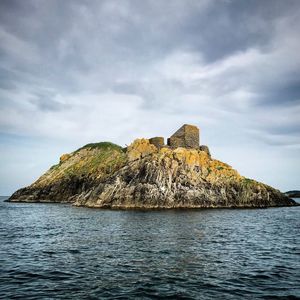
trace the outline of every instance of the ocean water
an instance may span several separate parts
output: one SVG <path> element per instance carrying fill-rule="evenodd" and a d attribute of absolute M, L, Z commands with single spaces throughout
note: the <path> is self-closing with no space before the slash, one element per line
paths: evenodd
<path fill-rule="evenodd" d="M 300 207 L 261 209 L 236 209 L 148 211 L 115 211 L 95 209 L 78 208 L 63 204 L 42 204 L 6 203 L 1 198 L 0 206 L 0 299 L 176 299 L 300 299 Z"/>

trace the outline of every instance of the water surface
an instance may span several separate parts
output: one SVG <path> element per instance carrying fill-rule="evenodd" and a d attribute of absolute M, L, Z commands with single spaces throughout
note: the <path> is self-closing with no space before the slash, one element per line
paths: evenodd
<path fill-rule="evenodd" d="M 300 229 L 300 207 L 261 209 L 236 209 L 149 211 L 115 211 L 95 209 L 78 208 L 63 204 L 42 204 L 6 203 L 0 200 L 0 299 L 7 299 L 140 299 L 167 298 L 198 299 L 298 299 L 300 295 Z"/>

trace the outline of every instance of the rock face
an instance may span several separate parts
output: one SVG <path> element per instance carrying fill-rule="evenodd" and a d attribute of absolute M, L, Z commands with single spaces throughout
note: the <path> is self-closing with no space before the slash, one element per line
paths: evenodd
<path fill-rule="evenodd" d="M 69 154 L 64 154 L 60 156 L 60 163 L 62 163 L 70 158 L 72 156 Z"/>
<path fill-rule="evenodd" d="M 294 190 L 292 191 L 288 191 L 284 193 L 286 195 L 291 198 L 300 198 L 300 191 L 298 190 Z"/>
<path fill-rule="evenodd" d="M 104 143 L 89 144 L 68 155 L 68 159 L 60 159 L 60 163 L 53 166 L 33 184 L 17 191 L 10 197 L 9 201 L 40 202 L 74 202 L 76 197 L 82 192 L 86 192 L 93 188 L 98 182 L 103 180 L 113 173 L 125 164 L 126 159 L 126 155 L 121 147 L 111 143 L 103 142 Z"/>
<path fill-rule="evenodd" d="M 211 158 L 206 148 L 201 149 L 175 148 L 156 146 L 146 139 L 137 139 L 125 150 L 116 145 L 109 143 L 90 144 L 70 154 L 66 160 L 61 160 L 59 164 L 54 166 L 29 187 L 17 191 L 10 197 L 9 201 L 45 202 L 69 202 L 79 206 L 130 209 L 183 208 L 246 207 L 296 206 L 295 202 L 277 190 L 258 182 L 245 178 L 227 164 Z"/>
<path fill-rule="evenodd" d="M 206 152 L 209 157 L 211 157 L 210 151 L 208 147 L 209 146 L 203 145 L 202 144 L 199 148 L 199 150 Z"/>

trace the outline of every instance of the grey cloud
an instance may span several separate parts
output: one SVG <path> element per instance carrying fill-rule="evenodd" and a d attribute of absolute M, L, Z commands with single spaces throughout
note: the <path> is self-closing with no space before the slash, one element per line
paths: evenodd
<path fill-rule="evenodd" d="M 278 82 L 277 84 L 270 87 L 266 87 L 260 92 L 261 94 L 258 100 L 258 106 L 265 105 L 263 106 L 273 105 L 277 105 L 286 107 L 287 106 L 300 105 L 300 81 L 296 80 L 299 78 L 300 74 L 299 74 L 294 78 L 287 82 Z"/>
<path fill-rule="evenodd" d="M 35 105 L 38 110 L 48 112 L 46 111 L 55 112 L 62 111 L 70 108 L 70 106 L 69 104 L 61 103 L 54 99 L 54 95 L 49 94 L 45 94 L 37 93 L 36 95 L 35 93 L 36 98 L 30 101 L 33 105 Z"/>
<path fill-rule="evenodd" d="M 278 126 L 270 128 L 268 128 L 268 132 L 271 133 L 275 134 L 288 136 L 289 135 L 299 136 L 300 134 L 300 126 L 299 122 L 298 124 L 289 126 L 284 126 L 286 125 L 281 126 L 279 123 Z M 296 142 L 299 143 L 299 141 Z"/>
<path fill-rule="evenodd" d="M 274 134 L 263 132 L 265 134 L 262 134 L 258 132 L 259 133 L 253 134 L 252 134 L 254 138 L 258 141 L 260 141 L 267 145 L 272 146 L 279 147 L 296 147 L 296 150 L 297 148 L 299 153 L 300 144 L 298 139 L 292 136 L 288 135 L 286 135 L 286 132 L 279 133 L 277 132 Z"/>
<path fill-rule="evenodd" d="M 111 0 L 107 1 L 69 0 L 30 0 L 26 1 L 2 0 L 0 4 L 0 131 L 7 134 L 18 134 L 22 136 L 68 140 L 69 145 L 101 139 L 115 138 L 114 142 L 128 144 L 132 138 L 157 134 L 169 134 L 184 121 L 203 127 L 204 138 L 216 148 L 229 141 L 231 146 L 237 147 L 249 141 L 255 145 L 259 143 L 270 145 L 294 145 L 298 150 L 299 126 L 296 115 L 299 110 L 299 72 L 300 66 L 298 29 L 300 25 L 300 5 L 298 0 L 254 0 L 250 1 L 230 0 L 177 0 L 169 1 Z"/>
<path fill-rule="evenodd" d="M 76 81 L 72 78 L 74 73 L 89 72 L 96 69 L 106 84 L 110 84 L 107 80 L 111 80 L 119 73 L 124 74 L 128 70 L 138 70 L 142 65 L 146 65 L 163 57 L 175 49 L 190 49 L 198 52 L 209 62 L 220 59 L 237 51 L 242 51 L 250 47 L 267 44 L 272 36 L 273 29 L 272 22 L 265 22 L 266 15 L 272 20 L 288 13 L 295 1 L 290 1 L 289 5 L 281 5 L 282 1 L 277 1 L 263 5 L 258 1 L 252 1 L 242 5 L 237 1 L 208 1 L 209 4 L 197 5 L 198 1 L 173 1 L 168 4 L 164 2 L 146 1 L 103 1 L 99 2 L 81 1 L 28 1 L 26 6 L 18 1 L 13 3 L 13 9 L 3 9 L 1 18 L 4 28 L 24 41 L 36 46 L 43 61 L 43 65 L 30 66 L 30 70 L 47 78 L 62 88 L 68 86 L 76 87 Z M 66 83 L 63 75 L 69 78 Z M 22 67 L 28 70 L 28 64 Z M 275 8 L 270 12 L 270 6 Z M 65 84 L 60 85 L 62 80 Z"/>
<path fill-rule="evenodd" d="M 15 74 L 11 71 L 1 68 L 0 69 L 0 88 L 2 89 L 6 89 L 10 90 L 15 89 L 17 85 L 16 84 L 16 78 Z"/>

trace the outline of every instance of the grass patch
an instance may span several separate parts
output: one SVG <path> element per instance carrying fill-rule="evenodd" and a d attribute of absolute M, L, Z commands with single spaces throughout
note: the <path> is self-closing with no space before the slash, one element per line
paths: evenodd
<path fill-rule="evenodd" d="M 126 156 L 121 147 L 110 143 L 98 143 L 97 145 L 93 144 L 93 149 L 101 149 L 93 154 L 89 154 L 74 163 L 67 168 L 63 173 L 67 176 L 75 175 L 77 176 L 86 175 L 97 176 L 101 175 L 110 174 L 116 170 L 123 166 L 126 161 Z M 91 143 L 81 148 L 82 150 L 84 147 L 91 149 Z"/>
<path fill-rule="evenodd" d="M 242 183 L 246 185 L 249 185 L 255 183 L 255 181 L 251 179 L 247 178 L 244 178 Z"/>
<path fill-rule="evenodd" d="M 101 142 L 97 143 L 91 143 L 87 144 L 73 152 L 76 153 L 83 149 L 94 149 L 111 150 L 116 150 L 121 152 L 122 151 L 123 153 L 123 148 L 120 146 L 116 144 L 109 142 Z"/>
<path fill-rule="evenodd" d="M 52 165 L 50 168 L 50 170 L 54 170 L 58 168 L 60 164 L 54 164 L 56 165 Z"/>
<path fill-rule="evenodd" d="M 67 164 L 58 164 L 51 167 L 51 170 L 55 172 L 60 171 L 57 176 L 68 178 L 74 176 L 78 177 L 87 175 L 94 177 L 103 176 L 107 174 L 111 174 L 124 165 L 126 161 L 126 155 L 124 152 L 123 148 L 115 144 L 108 142 L 100 142 L 98 143 L 91 143 L 84 146 L 78 149 L 70 154 L 73 158 L 71 162 Z M 79 152 L 84 149 L 90 150 L 94 149 L 95 151 L 85 153 Z M 80 155 L 73 155 L 78 153 Z"/>

